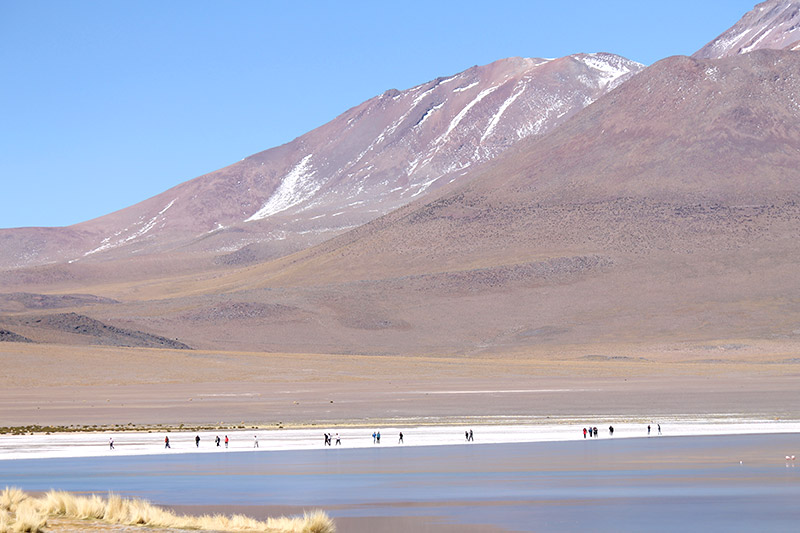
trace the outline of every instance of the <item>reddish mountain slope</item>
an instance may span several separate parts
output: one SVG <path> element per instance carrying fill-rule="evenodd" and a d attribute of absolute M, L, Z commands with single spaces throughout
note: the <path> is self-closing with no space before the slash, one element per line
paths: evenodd
<path fill-rule="evenodd" d="M 251 349 L 396 353 L 519 349 L 529 345 L 646 341 L 655 342 L 791 338 L 800 332 L 800 278 L 794 265 L 800 260 L 800 190 L 795 168 L 800 168 L 800 110 L 793 100 L 800 89 L 800 56 L 791 52 L 760 51 L 716 61 L 676 57 L 659 62 L 540 140 L 519 145 L 482 169 L 469 183 L 430 202 L 409 206 L 310 250 L 215 280 L 213 285 L 187 284 L 171 288 L 195 294 L 156 304 L 163 328 L 211 347 L 230 343 Z M 234 320 L 186 314 L 187 306 L 210 306 L 222 309 L 239 304 L 283 306 L 268 317 Z M 146 304 L 138 304 L 125 312 L 141 314 Z"/>
<path fill-rule="evenodd" d="M 745 53 L 759 49 L 795 49 L 800 42 L 800 2 L 796 0 L 768 0 L 757 5 L 733 26 L 694 54 L 693 57 L 700 59 L 721 58 Z"/>
<path fill-rule="evenodd" d="M 391 90 L 350 110 L 329 123 L 287 144 L 252 156 L 219 171 L 191 180 L 130 208 L 68 228 L 27 228 L 0 231 L 4 251 L 0 267 L 10 268 L 65 261 L 82 262 L 179 253 L 195 262 L 217 256 L 221 264 L 242 264 L 284 254 L 318 242 L 377 217 L 464 176 L 469 168 L 491 159 L 523 139 L 542 134 L 641 69 L 641 65 L 610 54 L 579 54 L 555 60 L 510 58 L 401 91 Z"/>
<path fill-rule="evenodd" d="M 800 90 L 800 54 L 763 50 L 719 60 L 672 57 L 657 63 L 579 113 L 541 139 L 524 141 L 476 171 L 467 183 L 427 201 L 420 200 L 315 247 L 293 255 L 223 275 L 179 278 L 107 286 L 97 293 L 123 302 L 92 306 L 88 312 L 103 323 L 173 339 L 197 348 L 342 353 L 470 353 L 476 351 L 518 351 L 534 346 L 677 341 L 744 345 L 757 341 L 796 338 L 800 333 L 800 278 L 795 265 L 800 259 L 800 128 L 800 110 L 793 98 Z M 37 341 L 34 328 L 17 331 L 15 323 L 0 324 L 5 329 Z"/>
<path fill-rule="evenodd" d="M 308 252 L 310 272 L 318 272 L 311 258 L 322 256 L 321 250 L 329 250 L 343 266 L 335 269 L 326 258 L 326 270 L 339 276 L 359 276 L 363 269 L 354 270 L 335 244 L 344 242 L 363 262 L 394 266 L 398 273 L 411 264 L 428 269 L 422 258 L 447 257 L 439 269 L 476 262 L 475 253 L 494 256 L 494 262 L 573 248 L 587 251 L 645 246 L 652 249 L 693 248 L 708 237 L 702 224 L 687 234 L 676 230 L 692 217 L 711 225 L 730 223 L 730 238 L 748 233 L 737 218 L 726 221 L 726 215 L 741 215 L 746 220 L 783 210 L 792 211 L 800 198 L 800 185 L 796 169 L 800 167 L 800 108 L 794 100 L 800 89 L 800 56 L 791 52 L 760 51 L 712 62 L 677 56 L 661 61 L 606 96 L 536 143 L 523 143 L 483 169 L 468 185 L 414 210 L 404 210 L 349 234 L 360 236 L 353 240 L 339 239 Z M 630 227 L 619 225 L 631 216 Z M 659 225 L 648 229 L 646 222 Z"/>
<path fill-rule="evenodd" d="M 358 182 L 388 205 L 397 199 L 390 191 L 382 195 L 385 180 L 369 181 L 380 169 L 376 155 L 367 174 L 338 175 L 341 181 L 315 181 L 323 173 L 301 140 L 265 153 L 285 160 L 272 188 L 237 215 L 241 221 L 193 242 L 189 215 L 171 219 L 185 207 L 173 193 L 188 187 L 215 190 L 223 205 L 232 177 L 245 175 L 255 185 L 263 153 L 155 198 L 136 238 L 91 254 L 71 266 L 82 265 L 84 271 L 61 270 L 63 286 L 117 300 L 80 310 L 106 326 L 174 339 L 196 348 L 336 353 L 472 353 L 476 351 L 525 351 L 535 346 L 604 345 L 644 342 L 668 347 L 675 341 L 736 349 L 760 342 L 796 343 L 800 334 L 800 182 L 797 171 L 800 166 L 800 55 L 792 51 L 755 49 L 719 59 L 673 57 L 660 61 L 571 116 L 543 136 L 519 140 L 488 161 L 468 159 L 486 147 L 506 114 L 523 99 L 498 80 L 513 79 L 512 88 L 521 86 L 511 63 L 491 66 L 493 86 L 443 80 L 407 92 L 385 94 L 331 122 L 343 131 L 362 123 L 373 129 L 348 154 L 379 152 L 398 168 L 431 169 L 396 192 L 404 206 L 314 247 L 280 258 L 236 269 L 237 253 L 242 262 L 258 261 L 266 252 L 253 246 L 237 249 L 224 270 L 211 271 L 201 264 L 196 275 L 177 277 L 151 263 L 143 269 L 134 255 L 118 263 L 100 261 L 145 245 L 151 250 L 171 248 L 148 233 L 175 224 L 192 244 L 179 253 L 151 254 L 167 264 L 197 250 L 218 254 L 230 237 L 259 238 L 254 228 L 293 228 L 292 232 L 331 231 L 328 220 L 359 214 L 358 193 L 346 188 Z M 55 334 L 9 316 L 0 327 L 35 341 L 51 340 Z M 405 122 L 438 127 L 425 144 L 408 151 L 405 143 L 417 138 L 400 132 Z M 118 265 L 139 267 L 142 280 L 114 271 L 124 282 L 101 284 Z M 412 104 L 389 122 L 375 118 L 406 99 Z M 20 284 L 35 284 L 48 273 L 34 269 L 20 271 Z M 434 120 L 452 98 L 460 102 L 440 123 Z M 344 151 L 345 136 L 324 137 Z M 463 126 L 465 138 L 449 142 Z M 447 170 L 454 159 L 468 165 Z M 301 138 L 310 142 L 323 128 Z M 497 97 L 485 114 L 478 110 Z M 203 205 L 214 211 L 210 196 Z"/>

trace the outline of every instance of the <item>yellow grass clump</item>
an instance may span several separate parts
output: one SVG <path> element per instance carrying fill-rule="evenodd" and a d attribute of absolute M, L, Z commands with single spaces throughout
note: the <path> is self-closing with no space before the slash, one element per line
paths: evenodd
<path fill-rule="evenodd" d="M 270 518 L 265 521 L 259 521 L 243 515 L 224 516 L 220 515 L 195 517 L 178 515 L 139 499 L 128 499 L 112 494 L 106 499 L 93 495 L 87 497 L 74 495 L 66 492 L 51 490 L 40 498 L 32 498 L 19 489 L 7 487 L 0 495 L 0 533 L 11 533 L 24 532 L 37 533 L 44 530 L 48 518 L 66 518 L 129 525 L 140 525 L 156 528 L 188 529 L 245 532 L 254 531 L 280 533 L 332 533 L 336 531 L 333 521 L 322 511 L 307 513 L 301 518 Z"/>
<path fill-rule="evenodd" d="M 20 489 L 13 487 L 6 487 L 0 494 L 0 510 L 14 512 L 19 504 L 27 498 L 27 495 Z"/>
<path fill-rule="evenodd" d="M 6 532 L 21 533 L 25 532 L 36 533 L 43 531 L 47 523 L 47 516 L 39 511 L 37 500 L 29 498 L 24 492 L 17 488 L 6 487 L 0 494 L 0 532 Z"/>

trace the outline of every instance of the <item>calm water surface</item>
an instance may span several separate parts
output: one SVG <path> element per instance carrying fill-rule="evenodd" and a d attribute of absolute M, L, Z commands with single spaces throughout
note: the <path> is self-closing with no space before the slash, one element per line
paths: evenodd
<path fill-rule="evenodd" d="M 143 498 L 165 505 L 287 505 L 326 509 L 332 517 L 413 516 L 435 517 L 440 523 L 483 524 L 515 531 L 793 531 L 800 531 L 800 467 L 784 461 L 785 454 L 800 456 L 800 435 L 752 435 L 740 436 L 584 440 L 571 442 L 490 445 L 466 444 L 458 446 L 355 449 L 329 448 L 307 451 L 202 454 L 0 461 L 0 486 L 14 485 L 32 492 L 53 488 L 79 492 L 115 493 Z"/>

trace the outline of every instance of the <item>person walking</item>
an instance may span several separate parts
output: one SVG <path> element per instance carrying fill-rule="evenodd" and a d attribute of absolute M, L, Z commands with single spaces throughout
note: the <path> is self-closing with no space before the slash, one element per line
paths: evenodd
<path fill-rule="evenodd" d="M 336 436 L 336 446 L 341 445 L 341 441 L 339 433 L 337 431 Z"/>
<path fill-rule="evenodd" d="M 613 425 L 612 427 L 610 424 L 609 429 L 610 436 L 613 436 L 614 430 Z"/>
<path fill-rule="evenodd" d="M 254 448 L 258 448 L 259 446 L 258 439 L 257 435 L 254 435 Z"/>
<path fill-rule="evenodd" d="M 219 436 L 217 435 L 215 438 L 215 442 L 217 447 L 221 446 L 220 445 L 221 440 Z"/>
<path fill-rule="evenodd" d="M 598 428 L 596 427 L 593 428 L 594 437 L 598 437 Z"/>
<path fill-rule="evenodd" d="M 583 431 L 584 440 L 587 436 L 587 430 L 584 426 Z"/>
<path fill-rule="evenodd" d="M 377 444 L 380 444 L 381 434 L 380 436 L 380 431 L 378 431 L 377 434 Z"/>
<path fill-rule="evenodd" d="M 647 433 L 649 437 L 651 431 L 651 427 L 648 423 L 647 429 Z"/>
<path fill-rule="evenodd" d="M 471 428 L 469 431 L 469 440 L 470 442 L 474 442 L 474 438 L 473 431 Z"/>
<path fill-rule="evenodd" d="M 165 448 L 170 448 L 169 436 L 165 436 Z"/>
<path fill-rule="evenodd" d="M 401 431 L 399 434 L 399 439 L 398 444 L 402 444 L 404 442 L 403 439 L 403 434 Z"/>
<path fill-rule="evenodd" d="M 227 435 L 226 435 L 224 439 L 225 447 L 227 450 L 229 443 L 229 439 Z"/>
<path fill-rule="evenodd" d="M 373 435 L 373 444 L 377 443 L 376 442 L 376 436 L 377 436 L 376 432 L 373 432 L 372 437 Z"/>
<path fill-rule="evenodd" d="M 197 449 L 198 447 L 199 449 L 199 446 L 200 438 L 198 434 L 195 439 Z"/>
<path fill-rule="evenodd" d="M 110 450 L 114 450 L 114 444 L 113 437 L 111 438 L 109 438 L 109 444 Z"/>
<path fill-rule="evenodd" d="M 661 423 L 657 424 L 658 435 L 662 435 L 662 433 L 660 424 Z"/>
<path fill-rule="evenodd" d="M 469 431 L 467 430 L 465 430 L 465 439 L 468 443 L 469 441 Z"/>

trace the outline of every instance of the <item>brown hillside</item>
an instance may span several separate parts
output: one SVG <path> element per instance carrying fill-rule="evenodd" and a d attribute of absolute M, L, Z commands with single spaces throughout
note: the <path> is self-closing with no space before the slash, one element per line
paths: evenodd
<path fill-rule="evenodd" d="M 675 57 L 657 63 L 578 114 L 543 139 L 518 145 L 470 177 L 470 182 L 431 201 L 412 204 L 314 248 L 281 259 L 227 273 L 101 285 L 88 283 L 79 291 L 124 301 L 91 309 L 93 318 L 183 341 L 197 348 L 297 352 L 374 354 L 512 352 L 558 345 L 612 345 L 616 343 L 715 342 L 745 346 L 765 340 L 793 340 L 800 336 L 800 277 L 795 266 L 800 259 L 800 186 L 795 169 L 800 168 L 800 123 L 795 95 L 800 93 L 800 56 L 792 52 L 760 51 L 717 61 Z"/>

